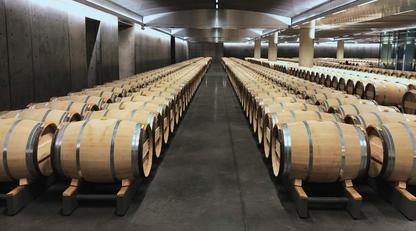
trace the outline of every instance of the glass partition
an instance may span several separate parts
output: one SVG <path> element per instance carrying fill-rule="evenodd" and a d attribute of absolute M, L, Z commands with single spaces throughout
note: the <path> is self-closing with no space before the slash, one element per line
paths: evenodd
<path fill-rule="evenodd" d="M 415 45 L 416 29 L 412 29 L 410 30 L 398 31 L 386 32 L 381 34 L 380 43 L 380 55 L 379 66 L 385 68 L 399 70 L 411 71 L 415 71 Z"/>

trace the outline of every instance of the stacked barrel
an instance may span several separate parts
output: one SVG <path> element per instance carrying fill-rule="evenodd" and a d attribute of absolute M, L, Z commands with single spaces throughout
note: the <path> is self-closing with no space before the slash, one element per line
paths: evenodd
<path fill-rule="evenodd" d="M 48 176 L 54 173 L 66 178 L 82 180 L 95 183 L 110 183 L 136 179 L 149 176 L 152 169 L 153 157 L 159 158 L 170 136 L 174 131 L 200 83 L 210 63 L 211 58 L 197 58 L 166 67 L 135 75 L 128 78 L 97 86 L 78 92 L 71 93 L 67 96 L 55 97 L 48 102 L 28 104 L 28 108 L 19 110 L 0 113 L 0 140 L 2 144 L 3 155 L 0 159 L 0 182 L 33 180 L 40 176 Z"/>
<path fill-rule="evenodd" d="M 223 62 L 226 67 L 231 82 L 260 144 L 264 147 L 265 158 L 271 159 L 271 163 L 274 175 L 287 177 L 290 179 L 311 182 L 331 182 L 353 180 L 359 177 L 370 176 L 400 184 L 401 190 L 406 190 L 406 184 L 416 185 L 416 158 L 414 154 L 416 150 L 416 116 L 402 113 L 390 103 L 383 105 L 376 104 L 381 100 L 367 99 L 362 99 L 357 95 L 353 95 L 309 80 L 321 76 L 319 72 L 308 72 L 302 69 L 296 69 L 290 64 L 281 69 L 291 70 L 292 75 L 274 70 L 270 67 L 236 59 L 223 58 Z M 390 95 L 386 95 L 381 102 L 387 102 L 391 99 Z M 253 125 L 257 119 L 257 125 Z"/>

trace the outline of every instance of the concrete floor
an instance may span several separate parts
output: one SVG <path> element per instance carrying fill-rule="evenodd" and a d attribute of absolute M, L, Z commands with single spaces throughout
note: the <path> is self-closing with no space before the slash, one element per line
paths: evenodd
<path fill-rule="evenodd" d="M 60 215 L 60 196 L 63 188 L 58 186 L 53 187 L 16 216 L 10 217 L 0 213 L 0 230 L 124 230 L 214 230 L 313 230 L 416 230 L 416 222 L 409 221 L 387 203 L 367 188 L 363 188 L 365 200 L 363 204 L 364 219 L 354 221 L 345 210 L 311 210 L 309 219 L 298 218 L 294 205 L 283 188 L 273 181 L 263 159 L 238 102 L 227 80 L 226 75 L 219 63 L 214 63 L 202 83 L 171 143 L 153 179 L 143 185 L 125 217 L 114 216 L 114 207 L 96 203 L 77 209 L 72 216 L 66 217 Z"/>

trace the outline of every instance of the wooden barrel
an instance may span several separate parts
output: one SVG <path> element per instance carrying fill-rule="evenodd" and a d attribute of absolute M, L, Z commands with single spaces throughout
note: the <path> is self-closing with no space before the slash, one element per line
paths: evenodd
<path fill-rule="evenodd" d="M 349 104 L 356 104 L 373 105 L 377 105 L 377 103 L 375 101 L 371 100 L 367 100 L 359 99 L 353 96 L 351 97 L 346 97 L 348 98 L 343 97 L 339 97 L 327 99 L 321 102 L 321 107 L 322 107 L 324 111 L 328 112 L 331 109 L 329 108 L 334 108 L 338 107 L 342 105 Z"/>
<path fill-rule="evenodd" d="M 119 102 L 142 102 L 158 104 L 167 106 L 166 110 L 168 110 L 170 118 L 175 118 L 176 114 L 180 112 L 175 111 L 176 106 L 173 101 L 165 97 L 161 96 L 146 96 L 133 94 L 132 96 L 121 98 L 123 99 Z M 171 128 L 174 129 L 174 128 L 175 127 Z"/>
<path fill-rule="evenodd" d="M 53 101 L 51 102 L 40 103 L 29 105 L 27 106 L 31 109 L 51 108 L 49 109 L 51 109 L 67 111 L 74 114 L 76 113 L 82 115 L 80 116 L 84 116 L 88 111 L 96 111 L 100 108 L 96 105 L 87 104 L 78 102 L 70 101 Z"/>
<path fill-rule="evenodd" d="M 175 122 L 174 122 L 173 118 L 171 118 L 168 110 L 165 106 L 157 104 L 145 102 L 124 102 L 122 103 L 118 103 L 106 104 L 103 108 L 107 110 L 115 109 L 124 110 L 142 110 L 158 114 L 160 114 L 162 118 L 163 122 L 163 138 L 166 145 L 169 139 L 170 133 L 174 131 Z"/>
<path fill-rule="evenodd" d="M 123 88 L 119 87 L 105 86 L 97 86 L 97 87 L 90 89 L 86 89 L 83 91 L 93 91 L 97 90 L 110 92 L 114 92 L 117 97 L 123 97 L 127 96 L 127 91 Z"/>
<path fill-rule="evenodd" d="M 76 95 L 84 95 L 95 96 L 103 98 L 105 102 L 116 102 L 118 97 L 117 97 L 116 93 L 115 93 L 111 91 L 95 90 L 89 89 L 88 91 L 84 91 L 80 92 L 70 93 L 69 96 Z"/>
<path fill-rule="evenodd" d="M 249 116 L 249 121 L 251 120 L 252 125 L 254 132 L 257 132 L 258 122 L 259 118 L 263 113 L 263 107 L 270 105 L 281 103 L 292 103 L 305 101 L 297 98 L 298 97 L 292 96 L 280 97 L 276 97 L 270 96 L 272 97 L 266 97 L 262 98 L 260 102 L 256 102 L 252 113 Z"/>
<path fill-rule="evenodd" d="M 347 115 L 344 119 L 345 123 L 352 124 L 354 124 L 363 128 L 364 129 L 371 125 L 378 127 L 379 127 L 383 124 L 388 123 L 395 123 L 400 122 L 409 123 L 416 122 L 416 116 L 401 113 L 381 112 L 371 112 L 367 113 L 363 113 L 358 115 Z"/>
<path fill-rule="evenodd" d="M 407 92 L 406 92 L 403 97 L 402 104 L 403 112 L 405 113 L 412 114 L 416 114 L 416 90 L 411 90 Z"/>
<path fill-rule="evenodd" d="M 101 109 L 104 103 L 111 103 L 111 100 L 109 99 L 108 98 L 106 102 L 102 97 L 86 95 L 69 95 L 71 96 L 67 96 L 57 97 L 51 98 L 51 101 L 69 101 L 80 102 L 82 103 L 96 105 Z"/>
<path fill-rule="evenodd" d="M 142 110 L 122 110 L 114 109 L 112 110 L 106 110 L 90 112 L 86 117 L 86 120 L 93 119 L 103 119 L 101 118 L 126 120 L 149 125 L 151 130 L 152 136 L 154 147 L 153 149 L 156 157 L 159 158 L 161 154 L 162 150 L 163 138 L 162 136 L 163 132 L 163 122 L 160 114 L 157 114 L 150 112 Z"/>
<path fill-rule="evenodd" d="M 348 94 L 356 94 L 355 91 L 355 87 L 356 85 L 354 81 L 355 80 L 349 79 L 346 82 L 346 83 L 344 91 Z M 361 98 L 362 98 L 362 96 L 358 96 Z M 341 91 L 341 88 L 340 89 Z"/>
<path fill-rule="evenodd" d="M 379 177 L 386 180 L 394 182 L 405 182 L 412 185 L 416 185 L 416 156 L 413 154 L 416 153 L 416 123 L 406 123 L 400 122 L 398 123 L 390 123 L 384 124 L 379 127 L 371 126 L 367 127 L 367 132 L 369 139 L 371 161 L 369 171 L 369 175 L 372 177 Z"/>
<path fill-rule="evenodd" d="M 394 112 L 392 113 L 401 112 L 395 107 L 390 107 L 377 105 L 369 104 L 347 104 L 336 107 L 330 107 L 328 111 L 328 112 L 333 113 L 338 113 L 343 119 L 347 115 L 355 115 L 363 113 L 372 112 Z"/>
<path fill-rule="evenodd" d="M 338 86 L 339 84 L 338 77 L 334 76 L 332 79 L 330 86 L 332 89 L 339 90 Z"/>
<path fill-rule="evenodd" d="M 358 127 L 342 123 L 326 121 L 322 122 L 312 121 L 305 121 L 301 122 L 287 123 L 282 125 L 278 136 L 280 139 L 276 145 L 277 149 L 274 162 L 278 163 L 274 171 L 280 173 L 277 175 L 287 176 L 291 179 L 299 179 L 304 181 L 320 183 L 328 183 L 351 179 L 355 179 L 366 174 L 368 165 L 368 149 L 366 136 L 364 131 Z"/>
<path fill-rule="evenodd" d="M 18 181 L 20 179 L 33 179 L 40 176 L 48 176 L 52 174 L 51 155 L 52 146 L 54 141 L 55 133 L 57 129 L 56 125 L 51 123 L 43 123 L 30 120 L 2 119 L 0 122 L 0 138 L 2 154 L 0 158 L 0 182 Z"/>
<path fill-rule="evenodd" d="M 258 120 L 258 142 L 261 143 L 263 142 L 263 136 L 265 132 L 264 126 L 264 122 L 266 119 L 268 113 L 284 112 L 286 111 L 299 110 L 308 111 L 306 110 L 317 111 L 322 111 L 322 109 L 318 106 L 309 104 L 302 102 L 289 103 L 285 103 L 281 102 L 283 103 L 272 104 L 274 105 L 268 105 L 264 107 L 261 115 Z"/>
<path fill-rule="evenodd" d="M 345 94 L 341 92 L 332 90 L 328 91 L 325 91 L 319 92 L 310 96 L 309 99 L 309 100 L 312 104 L 321 105 L 325 100 L 333 98 L 347 99 L 356 100 L 357 98 L 356 96 Z"/>
<path fill-rule="evenodd" d="M 361 98 L 365 98 L 365 93 L 366 85 L 367 81 L 357 81 L 355 84 L 355 85 L 354 89 L 353 94 L 357 95 Z"/>
<path fill-rule="evenodd" d="M 263 145 L 265 157 L 268 158 L 271 152 L 272 146 L 273 141 L 275 136 L 274 129 L 275 126 L 280 126 L 284 123 L 301 121 L 308 120 L 313 120 L 324 121 L 328 120 L 333 121 L 341 121 L 338 115 L 329 113 L 325 113 L 316 111 L 298 111 L 294 110 L 294 111 L 268 113 L 265 118 L 263 128 L 264 132 L 263 139 Z"/>
<path fill-rule="evenodd" d="M 146 126 L 142 124 L 130 121 L 110 119 L 92 120 L 70 123 L 66 124 L 64 128 L 59 131 L 55 144 L 54 165 L 58 173 L 71 179 L 83 179 L 90 182 L 105 183 L 116 182 L 127 179 L 133 179 L 142 176 L 147 177 L 150 173 L 152 165 L 152 150 L 150 126 Z"/>
<path fill-rule="evenodd" d="M 65 122 L 70 122 L 77 121 L 81 120 L 81 115 L 77 113 L 72 113 L 65 111 L 44 108 L 42 109 L 28 109 L 20 110 L 16 113 L 18 114 L 12 115 L 15 113 L 10 113 L 11 117 L 7 117 L 7 115 L 6 114 L 5 118 L 13 118 L 23 120 L 32 120 L 40 122 L 51 123 L 56 124 L 59 128 L 59 125 Z"/>
<path fill-rule="evenodd" d="M 337 89 L 341 91 L 345 91 L 346 93 L 347 84 L 347 80 L 346 82 L 345 78 L 340 77 L 338 81 Z"/>
<path fill-rule="evenodd" d="M 175 106 L 175 118 L 171 118 L 177 125 L 179 122 L 180 117 L 182 114 L 183 108 L 182 110 L 182 105 L 180 101 L 177 97 L 177 96 L 168 92 L 159 92 L 147 90 L 141 90 L 139 94 L 146 96 L 157 96 L 164 97 L 170 101 L 173 101 Z M 172 126 L 171 124 L 171 129 L 174 129 L 175 124 L 173 124 Z"/>
<path fill-rule="evenodd" d="M 401 84 L 390 83 L 385 81 L 374 81 L 376 82 L 369 83 L 366 85 L 365 90 L 365 98 L 368 99 L 377 101 L 379 104 L 389 106 L 394 106 L 401 105 L 403 97 L 408 90 L 408 86 Z"/>

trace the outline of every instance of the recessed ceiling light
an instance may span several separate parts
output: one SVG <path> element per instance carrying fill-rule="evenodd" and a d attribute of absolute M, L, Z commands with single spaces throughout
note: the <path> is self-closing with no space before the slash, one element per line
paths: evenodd
<path fill-rule="evenodd" d="M 217 3 L 215 7 L 216 7 L 217 10 L 218 8 L 218 4 Z"/>

